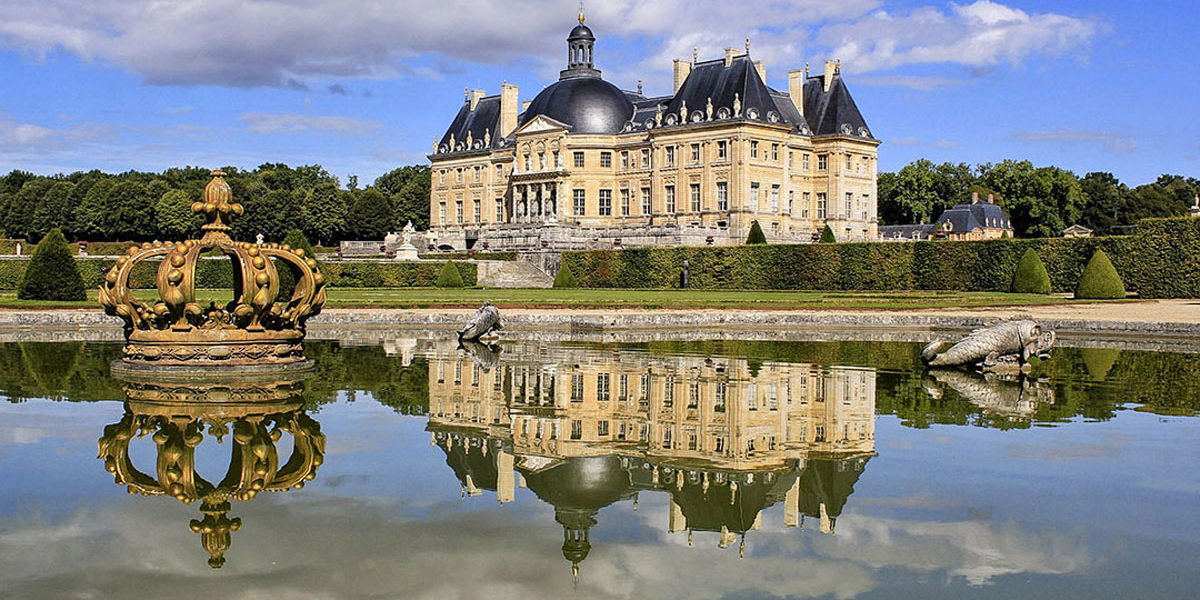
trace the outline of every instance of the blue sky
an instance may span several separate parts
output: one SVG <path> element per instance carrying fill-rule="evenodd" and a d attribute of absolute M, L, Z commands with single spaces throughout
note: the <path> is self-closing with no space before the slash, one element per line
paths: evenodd
<path fill-rule="evenodd" d="M 553 80 L 565 61 L 565 35 L 575 23 L 577 1 L 359 0 L 279 0 L 268 2 L 225 0 L 6 0 L 0 8 L 0 172 L 18 168 L 46 174 L 93 168 L 109 171 L 154 170 L 185 165 L 321 164 L 343 180 L 355 173 L 364 183 L 397 166 L 421 162 L 462 102 L 464 86 L 497 92 L 502 81 L 517 83 L 524 101 Z M 587 3 L 588 22 L 599 37 L 595 60 L 607 79 L 629 90 L 642 78 L 647 93 L 670 92 L 672 58 L 720 56 L 724 47 L 741 48 L 750 36 L 752 56 L 765 62 L 770 85 L 784 89 L 787 70 L 840 57 L 844 77 L 874 132 L 881 140 L 880 169 L 895 170 L 917 158 L 974 163 L 1017 158 L 1083 172 L 1110 171 L 1130 185 L 1146 183 L 1167 172 L 1200 177 L 1200 45 L 1195 42 L 1200 10 L 1192 2 L 1024 1 L 776 0 L 769 2 L 714 0 L 619 0 Z"/>

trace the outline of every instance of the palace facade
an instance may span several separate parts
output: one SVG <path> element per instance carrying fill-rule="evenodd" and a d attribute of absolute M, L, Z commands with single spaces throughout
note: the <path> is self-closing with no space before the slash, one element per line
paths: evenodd
<path fill-rule="evenodd" d="M 472 89 L 430 156 L 432 166 L 430 246 L 439 249 L 541 250 L 680 245 L 730 245 L 743 243 L 756 220 L 770 242 L 810 242 L 829 224 L 839 240 L 869 240 L 877 237 L 876 182 L 878 141 L 874 138 L 841 77 L 839 62 L 827 61 L 822 72 L 789 71 L 785 92 L 768 87 L 762 62 L 751 60 L 748 41 L 744 53 L 727 48 L 724 57 L 709 61 L 675 60 L 672 94 L 655 97 L 621 89 L 603 79 L 594 65 L 595 37 L 582 16 L 568 38 L 568 64 L 559 79 L 522 105 L 516 85 L 503 84 L 497 96 Z"/>

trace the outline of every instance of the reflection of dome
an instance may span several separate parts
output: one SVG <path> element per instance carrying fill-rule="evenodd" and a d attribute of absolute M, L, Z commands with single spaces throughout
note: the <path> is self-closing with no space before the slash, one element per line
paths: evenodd
<path fill-rule="evenodd" d="M 547 87 L 538 94 L 525 112 L 520 124 L 524 125 L 538 115 L 543 115 L 573 127 L 572 133 L 596 133 L 611 134 L 618 133 L 633 114 L 633 105 L 623 92 L 613 85 L 597 77 L 581 77 L 561 80 Z"/>

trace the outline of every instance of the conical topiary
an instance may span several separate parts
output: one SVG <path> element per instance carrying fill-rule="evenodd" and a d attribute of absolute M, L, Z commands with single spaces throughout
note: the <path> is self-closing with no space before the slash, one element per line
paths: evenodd
<path fill-rule="evenodd" d="M 1103 250 L 1097 249 L 1087 264 L 1082 274 L 1075 294 L 1075 298 L 1086 299 L 1118 299 L 1125 298 L 1126 291 L 1122 281 L 1111 261 Z"/>
<path fill-rule="evenodd" d="M 39 243 L 20 281 L 18 288 L 18 298 L 24 300 L 79 301 L 86 299 L 83 283 L 74 258 L 60 229 L 54 228 Z"/>
<path fill-rule="evenodd" d="M 1017 293 L 1049 294 L 1051 290 L 1051 283 L 1045 267 L 1037 253 L 1032 249 L 1027 249 L 1019 263 L 1013 277 L 1011 291 Z"/>
<path fill-rule="evenodd" d="M 436 283 L 437 287 L 444 288 L 460 288 L 464 287 L 464 283 L 460 273 L 453 261 L 447 261 L 444 265 Z"/>
<path fill-rule="evenodd" d="M 767 242 L 765 235 L 760 225 L 756 219 L 752 224 L 745 244 L 766 244 Z"/>
<path fill-rule="evenodd" d="M 833 230 L 827 223 L 822 232 L 820 239 L 820 243 L 836 243 L 836 239 Z"/>
<path fill-rule="evenodd" d="M 555 276 L 553 284 L 553 288 L 577 288 L 579 285 L 577 280 L 571 271 L 567 263 L 563 262 Z"/>

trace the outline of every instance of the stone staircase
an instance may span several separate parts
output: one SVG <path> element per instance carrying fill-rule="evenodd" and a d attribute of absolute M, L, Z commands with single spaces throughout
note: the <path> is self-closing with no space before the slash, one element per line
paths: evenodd
<path fill-rule="evenodd" d="M 553 284 L 553 278 L 533 264 L 523 259 L 509 261 L 477 261 L 477 285 L 492 288 L 551 288 Z"/>

